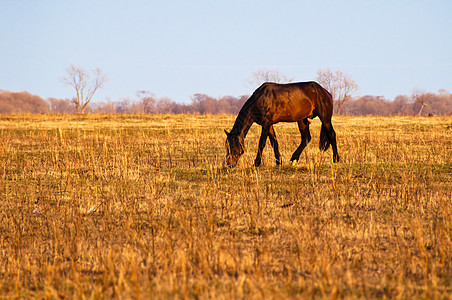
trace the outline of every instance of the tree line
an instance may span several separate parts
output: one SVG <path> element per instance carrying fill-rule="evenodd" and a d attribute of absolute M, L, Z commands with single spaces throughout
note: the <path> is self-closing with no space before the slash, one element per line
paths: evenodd
<path fill-rule="evenodd" d="M 147 92 L 139 92 L 134 99 L 127 98 L 119 101 L 99 102 L 93 102 L 85 109 L 85 113 L 94 113 L 145 114 L 149 113 L 164 114 L 237 114 L 249 96 L 247 95 L 235 97 L 234 96 L 214 97 L 204 94 L 196 94 L 192 96 L 190 103 L 179 103 L 167 97 L 158 98 Z M 441 90 L 436 93 L 415 91 L 411 96 L 401 95 L 392 100 L 377 96 L 365 96 L 352 98 L 342 104 L 339 114 L 346 115 L 420 115 L 424 116 L 433 115 L 452 115 L 452 94 L 445 90 Z M 72 99 L 57 99 L 53 98 L 45 99 L 27 92 L 9 92 L 0 90 L 0 113 L 77 113 L 77 109 Z M 335 100 L 335 105 L 339 104 Z"/>
<path fill-rule="evenodd" d="M 140 91 L 135 99 L 125 98 L 119 101 L 90 103 L 97 90 L 102 88 L 108 78 L 98 67 L 90 72 L 80 67 L 72 65 L 66 70 L 66 75 L 60 79 L 65 84 L 71 86 L 75 92 L 75 96 L 71 99 L 62 99 L 50 98 L 45 100 L 40 97 L 27 92 L 15 93 L 0 90 L 0 113 L 129 113 L 144 114 L 148 113 L 171 114 L 237 114 L 249 96 L 227 96 L 215 98 L 205 94 L 196 94 L 191 97 L 191 103 L 187 104 L 178 103 L 167 97 L 157 98 L 147 91 Z M 448 115 L 452 114 L 452 96 L 447 90 L 440 90 L 437 94 L 427 92 L 415 91 L 411 97 L 403 95 L 396 97 L 393 101 L 376 96 L 352 97 L 360 89 L 350 75 L 339 70 L 319 69 L 316 80 L 332 94 L 335 114 L 356 115 Z M 293 79 L 288 77 L 276 70 L 260 69 L 252 74 L 249 83 L 253 88 L 264 82 L 293 82 Z"/>

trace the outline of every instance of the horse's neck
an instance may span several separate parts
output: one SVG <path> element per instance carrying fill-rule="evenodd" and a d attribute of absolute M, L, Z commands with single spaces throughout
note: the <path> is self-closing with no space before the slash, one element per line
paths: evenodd
<path fill-rule="evenodd" d="M 254 121 L 254 119 L 248 106 L 245 110 L 245 107 L 244 107 L 240 112 L 231 131 L 231 133 L 238 136 L 242 139 L 246 138 L 247 133 L 249 130 Z"/>

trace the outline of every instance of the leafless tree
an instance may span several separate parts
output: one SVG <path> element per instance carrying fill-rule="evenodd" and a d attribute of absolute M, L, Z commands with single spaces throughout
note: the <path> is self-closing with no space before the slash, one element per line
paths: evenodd
<path fill-rule="evenodd" d="M 335 104 L 335 110 L 337 114 L 340 114 L 341 109 L 344 104 L 345 103 L 350 100 L 353 94 L 358 91 L 358 86 L 354 80 L 352 79 L 350 75 L 338 70 L 334 72 L 329 69 L 324 70 L 319 70 L 317 73 L 317 81 L 332 94 Z"/>
<path fill-rule="evenodd" d="M 73 87 L 76 92 L 76 96 L 71 100 L 74 105 L 77 113 L 83 113 L 95 94 L 98 89 L 102 88 L 108 78 L 102 73 L 101 69 L 97 68 L 92 71 L 92 73 L 89 73 L 82 68 L 72 65 L 67 69 L 67 75 L 62 78 L 62 82 Z"/>
<path fill-rule="evenodd" d="M 142 113 L 153 113 L 155 109 L 156 100 L 155 95 L 148 91 L 144 90 L 137 92 L 137 94 L 139 99 L 140 105 L 142 108 Z"/>
<path fill-rule="evenodd" d="M 261 85 L 261 84 L 265 82 L 286 83 L 293 82 L 293 78 L 288 77 L 282 73 L 276 70 L 272 70 L 263 68 L 263 69 L 256 70 L 258 71 L 252 73 L 251 77 L 248 82 L 250 88 L 254 89 Z"/>

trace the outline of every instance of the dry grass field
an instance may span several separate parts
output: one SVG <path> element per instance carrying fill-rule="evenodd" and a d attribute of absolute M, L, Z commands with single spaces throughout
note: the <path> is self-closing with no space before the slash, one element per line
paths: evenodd
<path fill-rule="evenodd" d="M 253 125 L 246 139 L 246 152 L 236 169 L 224 168 L 224 129 L 232 128 L 235 116 L 159 115 L 0 115 L 0 298 L 178 299 L 193 298 L 207 299 L 364 298 L 431 298 L 446 299 L 452 297 L 452 117 L 333 117 L 342 163 L 332 164 L 332 151 L 320 152 L 318 148 L 320 121 L 314 120 L 311 126 L 312 140 L 294 168 L 288 161 L 301 140 L 295 123 L 277 124 L 275 128 L 284 162 L 282 167 L 276 167 L 270 145 L 265 148 L 262 167 L 252 168 L 261 127 Z"/>

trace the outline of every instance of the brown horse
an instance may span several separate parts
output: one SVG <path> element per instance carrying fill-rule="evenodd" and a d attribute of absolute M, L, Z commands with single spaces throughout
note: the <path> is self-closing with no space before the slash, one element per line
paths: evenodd
<path fill-rule="evenodd" d="M 297 122 L 301 135 L 301 143 L 292 156 L 291 161 L 295 163 L 311 139 L 309 128 L 310 120 L 318 116 L 322 123 L 320 136 L 319 149 L 326 151 L 332 145 L 334 162 L 339 162 L 336 140 L 336 135 L 331 122 L 333 110 L 333 102 L 331 94 L 316 82 L 302 82 L 286 84 L 265 83 L 258 88 L 246 102 L 239 112 L 231 132 L 225 131 L 227 135 L 226 144 L 226 161 L 228 166 L 234 167 L 244 152 L 244 139 L 249 129 L 254 122 L 262 126 L 262 132 L 259 141 L 259 146 L 254 165 L 260 166 L 262 154 L 268 136 L 273 147 L 277 166 L 281 164 L 281 158 L 273 124 L 280 122 Z"/>

